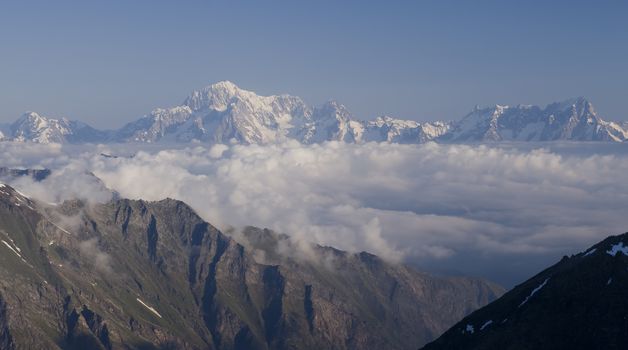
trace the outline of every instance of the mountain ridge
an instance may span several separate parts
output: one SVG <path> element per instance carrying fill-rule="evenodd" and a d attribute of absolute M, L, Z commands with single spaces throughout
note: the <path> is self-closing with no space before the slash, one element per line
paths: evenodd
<path fill-rule="evenodd" d="M 323 247 L 314 249 L 327 257 L 322 265 L 295 258 L 264 265 L 247 248 L 203 220 L 185 203 L 172 199 L 150 202 L 140 200 L 116 199 L 104 204 L 90 204 L 71 199 L 55 206 L 40 203 L 21 194 L 4 183 L 0 187 L 0 344 L 3 348 L 96 349 L 263 349 L 314 348 L 361 349 L 376 348 L 407 349 L 414 348 L 432 339 L 456 319 L 500 296 L 504 289 L 478 279 L 437 277 L 402 266 L 389 264 L 369 253 L 350 253 Z M 261 241 L 273 243 L 279 237 L 271 231 L 253 228 Z"/>
<path fill-rule="evenodd" d="M 465 317 L 436 340 L 421 349 L 425 350 L 451 349 L 624 349 L 628 340 L 628 325 L 625 312 L 628 308 L 628 304 L 624 296 L 628 283 L 628 232 L 620 235 L 611 236 L 583 251 L 570 256 L 565 256 L 558 262 L 507 292 L 497 300 Z"/>
<path fill-rule="evenodd" d="M 458 121 L 419 122 L 384 116 L 368 121 L 358 119 L 342 104 L 331 100 L 318 107 L 310 107 L 301 98 L 287 94 L 264 96 L 240 88 L 230 81 L 222 81 L 192 92 L 180 105 L 167 108 L 156 108 L 148 114 L 115 130 L 100 131 L 80 122 L 46 117 L 28 111 L 0 135 L 0 140 L 9 141 L 45 143 L 124 143 L 185 142 L 228 143 L 234 141 L 246 144 L 269 144 L 293 139 L 305 144 L 338 141 L 354 143 L 373 142 L 404 143 L 422 143 L 430 141 L 456 143 L 475 142 L 524 141 L 554 141 L 558 140 L 622 142 L 628 140 L 628 123 L 607 121 L 598 116 L 590 102 L 583 97 L 552 103 L 543 108 L 530 105 L 477 107 Z"/>

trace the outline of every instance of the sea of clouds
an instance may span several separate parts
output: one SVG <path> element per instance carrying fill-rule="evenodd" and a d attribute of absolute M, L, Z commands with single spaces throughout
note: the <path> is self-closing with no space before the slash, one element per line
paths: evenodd
<path fill-rule="evenodd" d="M 27 168 L 51 168 L 53 175 L 39 184 L 23 177 L 11 183 L 22 192 L 46 202 L 56 202 L 76 197 L 97 202 L 109 201 L 111 194 L 103 185 L 131 199 L 159 200 L 168 197 L 185 201 L 209 222 L 222 229 L 251 225 L 270 228 L 289 235 L 299 241 L 308 241 L 352 251 L 366 250 L 395 262 L 407 262 L 431 271 L 482 276 L 508 286 L 521 282 L 566 254 L 576 253 L 607 236 L 628 231 L 628 145 L 580 143 L 477 145 L 444 145 L 438 144 L 408 145 L 371 143 L 360 145 L 331 142 L 319 145 L 304 145 L 294 142 L 268 146 L 248 145 L 111 145 L 75 146 L 0 143 L 0 166 Z"/>

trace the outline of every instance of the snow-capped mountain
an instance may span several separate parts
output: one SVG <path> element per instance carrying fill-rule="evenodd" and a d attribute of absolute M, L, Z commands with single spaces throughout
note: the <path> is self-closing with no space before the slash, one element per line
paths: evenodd
<path fill-rule="evenodd" d="M 346 107 L 336 101 L 330 101 L 314 110 L 311 117 L 299 130 L 298 139 L 305 143 L 318 143 L 326 141 L 333 141 L 356 142 L 361 141 L 364 129 L 363 123 L 356 121 L 352 115 Z"/>
<path fill-rule="evenodd" d="M 66 141 L 66 136 L 71 133 L 69 122 L 67 119 L 51 119 L 45 118 L 34 112 L 27 112 L 21 116 L 18 120 L 11 125 L 12 138 L 17 141 L 28 141 L 40 143 L 61 142 Z"/>
<path fill-rule="evenodd" d="M 326 141 L 362 142 L 373 141 L 403 142 L 414 143 L 422 142 L 440 136 L 447 127 L 445 123 L 429 124 L 422 125 L 416 122 L 393 119 L 388 117 L 374 122 L 365 122 L 356 119 L 345 106 L 335 101 L 330 101 L 319 107 L 313 108 L 307 105 L 301 98 L 288 95 L 260 96 L 253 92 L 241 89 L 231 82 L 223 81 L 194 92 L 184 100 L 183 105 L 167 109 L 156 109 L 150 114 L 125 126 L 115 133 L 114 140 L 124 142 L 156 142 L 162 140 L 185 142 L 196 140 L 213 143 L 228 142 L 233 139 L 242 143 L 268 144 L 288 139 L 295 139 L 303 143 L 318 143 Z"/>
<path fill-rule="evenodd" d="M 544 108 L 526 105 L 477 108 L 457 122 L 420 122 L 383 116 L 371 121 L 364 121 L 354 117 L 345 106 L 335 101 L 328 102 L 318 107 L 311 107 L 298 97 L 287 95 L 262 96 L 240 88 L 228 81 L 222 81 L 191 93 L 181 105 L 168 108 L 157 108 L 147 115 L 116 130 L 100 131 L 82 123 L 65 119 L 50 119 L 31 112 L 25 114 L 0 135 L 0 140 L 26 141 L 42 143 L 61 142 L 75 143 L 140 142 L 146 143 L 163 142 L 188 142 L 225 143 L 235 141 L 246 144 L 269 144 L 291 139 L 307 144 L 329 141 L 340 141 L 352 143 L 375 142 L 404 143 L 421 143 L 429 141 L 446 142 L 543 141 L 565 140 L 586 141 L 611 141 L 622 142 L 628 139 L 628 123 L 621 124 L 604 120 L 597 115 L 591 103 L 582 97 L 548 105 Z"/>
<path fill-rule="evenodd" d="M 367 123 L 363 140 L 394 143 L 421 143 L 437 139 L 448 131 L 450 127 L 450 123 L 441 122 L 425 123 L 420 123 L 415 121 L 395 119 L 388 116 L 379 117 L 374 120 Z"/>
<path fill-rule="evenodd" d="M 175 130 L 190 118 L 192 112 L 187 106 L 164 109 L 159 108 L 154 110 L 148 115 L 138 120 L 127 124 L 116 132 L 113 133 L 113 140 L 120 142 L 156 142 L 165 136 L 170 132 Z"/>
<path fill-rule="evenodd" d="M 453 124 L 450 132 L 443 136 L 442 140 L 457 142 L 511 141 L 548 141 L 563 140 L 586 141 L 616 141 L 621 142 L 628 139 L 628 131 L 617 123 L 605 121 L 597 115 L 591 103 L 582 97 L 557 103 L 552 103 L 542 110 L 539 106 L 519 105 L 514 107 L 497 105 L 493 107 L 481 109 L 477 107 L 460 121 Z"/>
<path fill-rule="evenodd" d="M 223 81 L 193 92 L 182 105 L 167 109 L 157 109 L 139 120 L 128 124 L 116 133 L 115 141 L 155 142 L 162 140 L 185 142 L 196 140 L 213 143 L 228 142 L 233 139 L 243 143 L 251 143 L 266 144 L 286 139 L 291 129 L 303 125 L 306 119 L 311 118 L 312 110 L 299 98 L 286 95 L 276 96 L 260 96 L 252 92 L 241 89 L 231 82 Z"/>
<path fill-rule="evenodd" d="M 34 112 L 26 112 L 16 121 L 9 127 L 9 135 L 4 138 L 20 142 L 51 143 L 70 143 L 97 142 L 105 139 L 106 132 L 99 131 L 81 122 L 75 121 L 71 121 L 65 118 L 57 119 L 48 118 L 40 115 Z"/>

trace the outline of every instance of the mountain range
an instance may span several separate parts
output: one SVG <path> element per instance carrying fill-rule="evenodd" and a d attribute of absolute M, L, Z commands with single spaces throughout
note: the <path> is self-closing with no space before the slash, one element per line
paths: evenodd
<path fill-rule="evenodd" d="M 415 349 L 435 338 L 459 319 L 503 294 L 503 288 L 480 279 L 463 277 L 439 277 L 402 265 L 389 263 L 367 252 L 349 253 L 329 247 L 313 245 L 301 250 L 286 236 L 264 229 L 252 227 L 227 235 L 201 219 L 186 203 L 170 199 L 154 202 L 118 198 L 102 205 L 71 200 L 58 204 L 42 203 L 28 197 L 6 184 L 0 184 L 0 349 Z M 39 179 L 49 176 L 47 172 L 4 169 L 3 177 L 28 176 Z"/>
<path fill-rule="evenodd" d="M 622 142 L 628 140 L 628 122 L 620 123 L 605 120 L 598 116 L 590 102 L 582 97 L 551 104 L 544 108 L 530 105 L 477 107 L 458 121 L 419 122 L 384 116 L 368 121 L 355 118 L 345 106 L 335 101 L 330 101 L 318 107 L 310 107 L 301 98 L 287 95 L 261 96 L 243 89 L 228 81 L 222 81 L 193 92 L 179 106 L 155 109 L 147 115 L 116 130 L 97 130 L 82 122 L 60 119 L 47 118 L 34 112 L 27 112 L 12 124 L 4 126 L 0 132 L 0 140 L 43 143 L 114 143 L 137 142 L 144 143 L 167 142 L 187 142 L 226 143 L 234 141 L 245 144 L 266 144 L 290 140 L 295 140 L 305 144 L 338 141 L 353 143 L 374 142 L 405 143 L 413 144 L 430 141 L 456 143 L 511 141 L 552 141 L 561 140 L 584 141 L 607 141 Z"/>
<path fill-rule="evenodd" d="M 436 340 L 422 349 L 426 350 L 449 349 L 502 349 L 506 350 L 525 349 L 626 349 L 628 342 L 628 300 L 625 295 L 628 288 L 628 233 L 612 236 L 578 254 L 563 257 L 561 261 L 514 288 L 497 300 L 465 317 Z"/>

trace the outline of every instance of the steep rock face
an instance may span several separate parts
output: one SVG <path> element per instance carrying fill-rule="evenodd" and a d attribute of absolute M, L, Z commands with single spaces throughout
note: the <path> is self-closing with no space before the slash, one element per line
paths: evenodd
<path fill-rule="evenodd" d="M 369 253 L 353 254 L 327 247 L 313 246 L 308 252 L 308 257 L 286 237 L 267 230 L 250 227 L 244 231 L 243 243 L 262 262 L 278 266 L 285 284 L 284 311 L 279 320 L 278 326 L 286 344 L 298 344 L 304 339 L 308 339 L 307 348 L 331 348 L 338 347 L 336 340 L 340 334 L 348 348 L 412 348 L 412 344 L 433 338 L 442 332 L 451 319 L 465 315 L 476 307 L 467 305 L 483 304 L 501 294 L 501 288 L 476 279 L 438 277 L 416 271 L 401 265 L 392 265 Z M 416 329 L 407 328 L 411 325 L 419 325 Z M 297 324 L 300 332 L 293 332 Z"/>
<path fill-rule="evenodd" d="M 499 288 L 478 280 L 438 278 L 403 267 L 390 265 L 369 254 L 351 254 L 327 248 L 316 248 L 327 260 L 303 262 L 295 257 L 278 259 L 275 263 L 257 261 L 249 250 L 202 220 L 184 203 L 172 200 L 153 202 L 118 200 L 105 204 L 88 206 L 79 201 L 69 201 L 57 206 L 43 206 L 21 195 L 7 185 L 0 188 L 0 311 L 0 341 L 21 348 L 89 348 L 112 349 L 128 348 L 235 349 L 333 348 L 342 349 L 364 349 L 381 346 L 393 349 L 415 348 L 436 336 L 457 318 L 488 302 L 500 294 Z"/>
<path fill-rule="evenodd" d="M 2 300 L 0 310 L 0 330 L 3 344 L 8 344 L 8 348 L 24 349 L 33 348 L 56 348 L 56 340 L 48 334 L 61 335 L 58 331 L 63 320 L 61 303 L 59 297 L 63 292 L 63 286 L 59 283 L 58 276 L 53 269 L 39 243 L 39 235 L 37 231 L 37 224 L 42 217 L 33 209 L 36 204 L 6 185 L 0 185 L 0 293 Z"/>
<path fill-rule="evenodd" d="M 565 256 L 561 261 L 513 289 L 494 302 L 472 313 L 447 331 L 439 338 L 423 348 L 427 350 L 438 349 L 624 349 L 628 340 L 628 322 L 626 318 L 628 303 L 624 293 L 628 288 L 628 234 L 609 237 L 585 251 L 569 257 Z"/>

